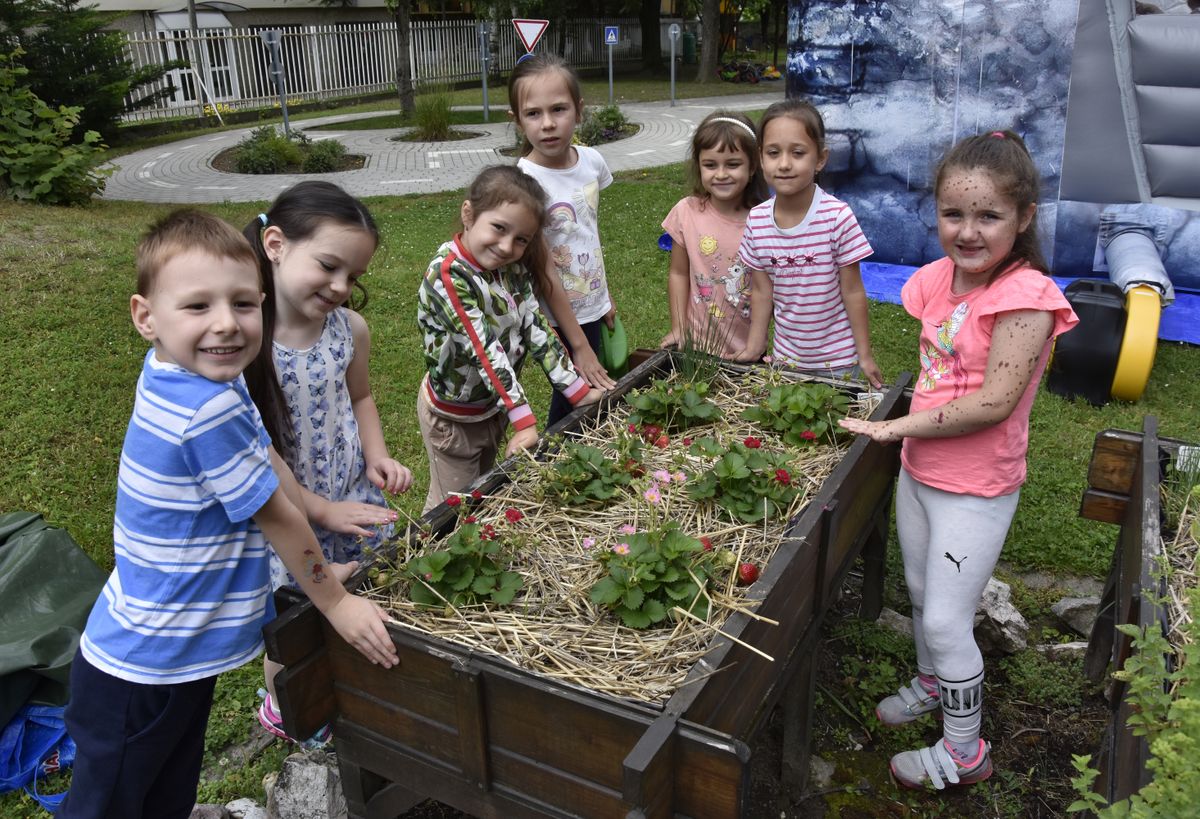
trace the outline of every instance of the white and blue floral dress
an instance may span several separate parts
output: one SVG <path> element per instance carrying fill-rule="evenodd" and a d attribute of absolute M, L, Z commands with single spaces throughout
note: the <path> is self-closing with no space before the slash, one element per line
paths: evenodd
<path fill-rule="evenodd" d="M 274 342 L 273 353 L 277 372 L 287 404 L 296 446 L 295 475 L 300 484 L 321 497 L 335 501 L 355 501 L 386 506 L 383 492 L 367 479 L 365 461 L 345 374 L 354 355 L 354 345 L 348 309 L 338 308 L 327 316 L 320 338 L 312 347 L 298 351 Z M 364 547 L 374 547 L 391 535 L 393 526 L 378 526 L 378 534 L 360 540 L 357 536 L 330 532 L 318 526 L 313 527 L 326 561 L 340 563 L 360 559 Z M 271 575 L 273 586 L 294 585 L 294 580 L 272 550 L 271 557 Z"/>

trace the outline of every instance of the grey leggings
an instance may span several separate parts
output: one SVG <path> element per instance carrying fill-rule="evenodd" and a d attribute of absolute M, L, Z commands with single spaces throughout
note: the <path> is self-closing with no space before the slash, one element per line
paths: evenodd
<path fill-rule="evenodd" d="M 948 492 L 923 484 L 901 469 L 896 495 L 896 519 L 907 584 L 911 599 L 918 670 L 925 675 L 936 675 L 943 690 L 943 705 L 947 731 L 958 722 L 949 718 L 954 710 L 951 701 L 962 701 L 965 717 L 977 733 L 983 660 L 973 636 L 974 613 L 997 561 L 1019 500 L 1019 489 L 1008 495 L 991 498 Z"/>

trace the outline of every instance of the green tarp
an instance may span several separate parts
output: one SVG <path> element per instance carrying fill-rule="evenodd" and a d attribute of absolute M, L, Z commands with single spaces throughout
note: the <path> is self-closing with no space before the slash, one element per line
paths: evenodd
<path fill-rule="evenodd" d="M 6 725 L 20 707 L 29 701 L 51 705 L 66 704 L 69 669 L 82 629 L 107 577 L 86 555 L 64 530 L 49 527 L 38 514 L 24 512 L 0 513 L 0 726 Z"/>

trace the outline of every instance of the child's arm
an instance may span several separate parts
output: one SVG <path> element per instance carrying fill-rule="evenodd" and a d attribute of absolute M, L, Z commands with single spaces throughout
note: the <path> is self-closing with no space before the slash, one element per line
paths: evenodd
<path fill-rule="evenodd" d="M 873 422 L 848 418 L 839 422 L 842 427 L 856 434 L 864 434 L 879 442 L 894 442 L 904 437 L 937 438 L 965 435 L 1002 422 L 1013 412 L 1028 386 L 1054 326 L 1054 314 L 1048 311 L 1019 310 L 998 314 L 995 320 L 984 381 L 980 389 L 937 407 L 883 422 Z"/>
<path fill-rule="evenodd" d="M 369 376 L 370 335 L 365 321 L 357 312 L 348 311 L 355 348 L 354 355 L 347 370 L 346 379 L 363 452 L 368 479 L 377 486 L 392 494 L 407 491 L 412 482 L 412 474 L 407 468 L 389 456 L 384 438 L 379 414 L 370 389 Z"/>
<path fill-rule="evenodd" d="M 300 488 L 291 471 L 272 448 L 271 459 L 280 485 L 255 515 L 254 519 L 302 590 L 342 637 L 371 661 L 386 668 L 394 666 L 398 660 L 397 652 L 384 624 L 389 618 L 376 604 L 348 593 L 342 585 L 330 577 L 321 550 L 300 506 Z"/>
<path fill-rule="evenodd" d="M 672 241 L 668 282 L 668 290 L 671 325 L 671 331 L 660 341 L 660 348 L 672 345 L 681 346 L 685 341 L 688 318 L 688 303 L 691 287 L 690 265 L 686 249 L 681 243 Z"/>
<path fill-rule="evenodd" d="M 587 340 L 575 315 L 557 272 L 551 268 L 543 280 L 549 288 L 546 298 L 547 306 L 558 327 L 572 348 L 572 360 L 577 371 L 591 386 L 603 390 L 611 389 L 616 383 L 602 366 Z M 544 257 L 550 259 L 548 251 Z"/>
<path fill-rule="evenodd" d="M 734 358 L 738 361 L 755 362 L 761 359 L 767 348 L 767 338 L 770 322 L 773 315 L 773 286 L 769 273 L 752 267 L 751 296 L 751 322 L 746 345 L 742 352 Z"/>
<path fill-rule="evenodd" d="M 870 384 L 877 389 L 883 386 L 882 374 L 873 356 L 869 330 L 868 303 L 858 261 L 838 269 L 842 300 L 848 316 L 854 340 L 860 368 Z"/>
<path fill-rule="evenodd" d="M 398 514 L 389 507 L 354 501 L 331 501 L 316 494 L 300 485 L 304 508 L 310 522 L 331 532 L 366 537 L 371 537 L 378 533 L 364 527 L 377 527 L 398 521 Z"/>

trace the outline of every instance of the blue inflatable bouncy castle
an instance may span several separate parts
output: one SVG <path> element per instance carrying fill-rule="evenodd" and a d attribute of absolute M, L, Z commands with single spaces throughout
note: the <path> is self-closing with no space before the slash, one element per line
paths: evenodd
<path fill-rule="evenodd" d="M 877 252 L 862 269 L 870 297 L 893 301 L 914 267 L 940 257 L 931 181 L 936 160 L 959 138 L 986 130 L 1010 128 L 1024 136 L 1043 178 L 1039 225 L 1052 270 L 1081 317 L 1081 325 L 1058 341 L 1050 376 L 1050 389 L 1101 403 L 1112 397 L 1136 401 L 1150 376 L 1157 338 L 1200 343 L 1200 13 L 1198 0 L 865 0 L 793 0 L 789 8 L 788 95 L 811 98 L 826 118 L 831 156 L 821 183 L 850 204 Z"/>

